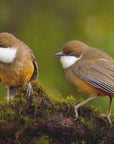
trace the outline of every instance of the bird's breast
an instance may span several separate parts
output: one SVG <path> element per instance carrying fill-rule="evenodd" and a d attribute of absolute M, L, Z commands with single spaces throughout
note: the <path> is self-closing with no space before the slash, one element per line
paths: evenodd
<path fill-rule="evenodd" d="M 25 64 L 25 63 L 18 62 L 13 64 L 14 63 L 10 64 L 4 64 L 4 67 L 3 64 L 1 68 L 0 66 L 0 77 L 1 81 L 4 85 L 8 87 L 12 86 L 16 86 L 23 85 L 30 80 L 33 74 L 34 70 L 34 66 L 32 61 L 33 60 L 29 61 Z"/>

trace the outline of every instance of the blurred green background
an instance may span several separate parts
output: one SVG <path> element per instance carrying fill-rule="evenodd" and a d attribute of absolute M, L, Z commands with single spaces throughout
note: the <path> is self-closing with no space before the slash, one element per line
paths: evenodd
<path fill-rule="evenodd" d="M 52 94 L 56 96 L 60 95 L 62 96 L 73 95 L 76 97 L 84 97 L 85 99 L 89 96 L 79 92 L 78 92 L 76 88 L 65 79 L 65 76 L 58 57 L 55 56 L 55 53 L 61 50 L 63 46 L 67 41 L 74 40 L 79 40 L 84 42 L 89 45 L 100 49 L 106 52 L 114 58 L 114 0 L 106 0 L 102 1 L 96 0 L 10 0 L 2 0 L 0 3 L 0 32 L 8 32 L 13 33 L 17 37 L 27 44 L 33 51 L 36 57 L 39 67 L 39 80 L 48 90 Z M 107 112 L 108 108 L 109 100 L 108 96 L 103 98 L 98 98 L 90 102 L 97 107 L 101 107 L 102 112 Z M 6 89 L 1 84 L 0 89 L 0 95 L 2 100 L 2 96 L 6 96 Z M 113 101 L 112 111 L 114 112 L 114 103 Z"/>

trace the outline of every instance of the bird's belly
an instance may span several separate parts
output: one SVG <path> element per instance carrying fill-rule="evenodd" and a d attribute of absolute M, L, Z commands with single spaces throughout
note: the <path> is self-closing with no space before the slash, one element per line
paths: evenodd
<path fill-rule="evenodd" d="M 70 73 L 66 73 L 66 78 L 79 89 L 79 90 L 89 94 L 94 97 L 99 96 L 106 96 L 107 94 L 107 93 L 90 85 L 90 84 L 80 78 L 71 72 Z"/>
<path fill-rule="evenodd" d="M 18 68 L 18 67 L 15 69 L 4 71 L 3 70 L 1 74 L 0 72 L 0 77 L 2 84 L 3 84 L 7 87 L 14 86 L 18 86 L 23 85 L 31 79 L 29 78 L 31 78 L 34 71 L 34 67 L 32 62 L 31 64 L 27 65 L 25 66 L 27 67 L 22 68 Z"/>

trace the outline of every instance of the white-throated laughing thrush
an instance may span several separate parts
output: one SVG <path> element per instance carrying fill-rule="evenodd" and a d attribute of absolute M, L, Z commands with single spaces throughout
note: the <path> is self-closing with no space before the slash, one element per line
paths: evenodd
<path fill-rule="evenodd" d="M 110 120 L 111 107 L 112 99 L 114 96 L 114 60 L 107 54 L 95 48 L 92 48 L 85 44 L 79 41 L 70 41 L 64 45 L 63 50 L 60 52 L 56 53 L 57 56 L 60 56 L 60 60 L 64 69 L 65 74 L 66 78 L 80 90 L 86 93 L 90 94 L 91 97 L 79 104 L 78 103 L 75 107 L 75 109 L 76 119 L 78 116 L 78 108 L 87 102 L 95 98 L 96 97 L 109 96 L 110 100 L 109 109 L 108 113 L 106 116 L 107 119 L 112 126 L 111 118 Z"/>
<path fill-rule="evenodd" d="M 36 81 L 38 80 L 38 66 L 34 55 L 32 51 L 28 46 L 18 39 L 13 35 L 9 33 L 5 33 L 4 31 L 4 33 L 0 33 L 0 79 L 1 83 L 7 87 L 7 99 L 8 101 L 10 97 L 12 98 L 18 91 L 18 87 L 28 83 L 28 87 L 27 92 L 29 97 L 32 91 L 32 87 L 30 82 L 33 80 Z"/>

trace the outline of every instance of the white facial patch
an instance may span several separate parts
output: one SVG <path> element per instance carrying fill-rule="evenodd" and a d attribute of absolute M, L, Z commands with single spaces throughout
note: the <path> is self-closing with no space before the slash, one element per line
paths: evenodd
<path fill-rule="evenodd" d="M 82 57 L 80 56 L 81 57 L 69 56 L 61 56 L 60 60 L 64 69 L 70 67 L 71 66 Z"/>
<path fill-rule="evenodd" d="M 16 55 L 17 49 L 12 47 L 13 48 L 7 47 L 9 48 L 4 48 L 0 47 L 0 60 L 1 62 L 8 63 L 13 62 L 14 59 Z"/>

